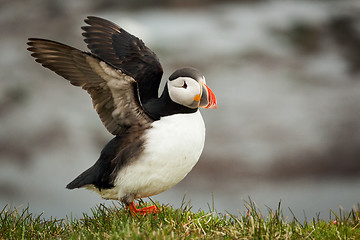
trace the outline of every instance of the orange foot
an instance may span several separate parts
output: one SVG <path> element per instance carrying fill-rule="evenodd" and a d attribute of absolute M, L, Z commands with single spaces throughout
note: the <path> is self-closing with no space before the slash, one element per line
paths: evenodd
<path fill-rule="evenodd" d="M 132 203 L 127 206 L 127 207 L 130 211 L 130 213 L 134 216 L 136 216 L 139 212 L 142 215 L 150 214 L 154 214 L 159 212 L 160 211 L 155 205 L 146 207 L 144 208 L 137 209 L 133 201 Z"/>

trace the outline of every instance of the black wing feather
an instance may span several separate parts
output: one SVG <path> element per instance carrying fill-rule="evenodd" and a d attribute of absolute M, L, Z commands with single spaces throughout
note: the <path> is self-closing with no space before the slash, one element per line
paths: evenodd
<path fill-rule="evenodd" d="M 120 70 L 115 69 L 111 66 L 92 54 L 84 52 L 69 46 L 53 41 L 41 39 L 30 38 L 28 44 L 30 47 L 28 49 L 37 62 L 48 68 L 66 79 L 73 85 L 81 87 L 89 93 L 92 98 L 94 107 L 108 131 L 117 136 L 133 125 L 144 125 L 153 120 L 144 112 L 140 102 L 137 90 L 137 83 L 132 77 L 127 75 Z"/>
<path fill-rule="evenodd" d="M 158 90 L 163 72 L 162 67 L 156 54 L 146 47 L 142 40 L 132 35 L 112 22 L 96 17 L 90 16 L 84 21 L 89 25 L 82 27 L 84 31 L 83 35 L 88 47 L 92 53 L 98 56 L 106 62 L 123 71 L 134 78 L 138 83 L 140 99 L 143 104 L 149 100 L 154 98 L 158 98 Z"/>

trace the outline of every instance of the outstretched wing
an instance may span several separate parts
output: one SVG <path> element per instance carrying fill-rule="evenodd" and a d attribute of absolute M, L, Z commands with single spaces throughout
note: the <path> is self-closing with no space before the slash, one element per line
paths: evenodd
<path fill-rule="evenodd" d="M 70 81 L 71 84 L 81 87 L 89 93 L 93 101 L 93 105 L 105 126 L 109 132 L 115 135 L 121 134 L 125 130 L 135 123 L 140 124 L 145 124 L 152 120 L 146 114 L 143 110 L 139 99 L 137 85 L 136 81 L 130 76 L 118 69 L 115 69 L 105 62 L 93 55 L 54 41 L 46 40 L 42 39 L 30 38 L 28 43 L 29 47 L 28 50 L 34 53 L 30 54 L 35 58 L 37 62 L 61 76 Z"/>
<path fill-rule="evenodd" d="M 158 90 L 163 72 L 163 70 L 156 54 L 146 47 L 144 43 L 139 39 L 113 23 L 101 18 L 90 16 L 84 21 L 89 25 L 82 27 L 84 31 L 83 35 L 88 47 L 92 53 L 131 76 L 137 81 L 139 88 L 139 92 L 140 98 L 143 103 L 147 102 L 150 98 L 158 98 Z"/>

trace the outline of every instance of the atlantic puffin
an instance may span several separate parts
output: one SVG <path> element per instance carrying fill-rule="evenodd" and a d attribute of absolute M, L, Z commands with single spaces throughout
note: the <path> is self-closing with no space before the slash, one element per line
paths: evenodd
<path fill-rule="evenodd" d="M 90 16 L 84 21 L 87 25 L 82 27 L 84 39 L 90 52 L 85 52 L 61 43 L 49 40 L 37 38 L 28 38 L 28 49 L 37 62 L 66 79 L 73 85 L 80 87 L 88 92 L 92 99 L 93 105 L 106 129 L 115 136 L 102 150 L 99 158 L 94 165 L 82 173 L 65 187 L 69 189 L 85 188 L 95 191 L 100 194 L 102 198 L 122 201 L 133 215 L 155 213 L 160 210 L 155 206 L 137 209 L 134 200 L 158 194 L 172 187 L 183 179 L 191 170 L 197 162 L 203 150 L 205 138 L 205 126 L 198 108 L 217 108 L 217 103 L 214 93 L 206 84 L 204 76 L 195 68 L 187 67 L 179 69 L 169 76 L 160 98 L 158 94 L 159 85 L 163 74 L 163 70 L 158 58 L 141 40 L 110 21 L 98 17 Z"/>

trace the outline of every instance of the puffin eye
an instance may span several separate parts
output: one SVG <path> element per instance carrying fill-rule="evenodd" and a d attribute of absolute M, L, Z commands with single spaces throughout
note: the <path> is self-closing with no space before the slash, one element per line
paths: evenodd
<path fill-rule="evenodd" d="M 185 88 L 186 90 L 187 86 L 187 85 L 185 81 L 184 82 L 182 86 L 182 88 Z"/>

